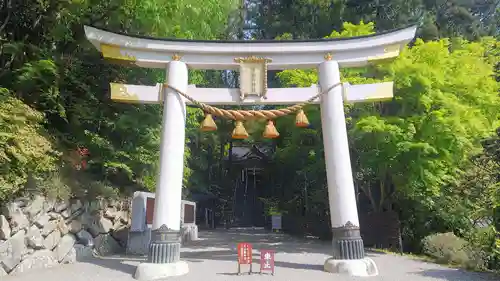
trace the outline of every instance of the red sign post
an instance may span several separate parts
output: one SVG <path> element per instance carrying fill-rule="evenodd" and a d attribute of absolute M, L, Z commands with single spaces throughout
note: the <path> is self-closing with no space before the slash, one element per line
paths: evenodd
<path fill-rule="evenodd" d="M 252 263 L 253 259 L 252 246 L 250 243 L 239 243 L 237 247 L 238 255 L 238 275 L 242 274 L 241 273 L 241 265 L 244 264 L 248 264 L 250 265 L 250 269 L 249 274 L 253 273 L 252 272 Z"/>
<path fill-rule="evenodd" d="M 275 269 L 274 260 L 275 252 L 272 250 L 260 250 L 261 255 L 260 266 L 260 273 L 262 274 L 263 271 L 271 271 L 272 275 L 274 275 L 274 267 Z"/>

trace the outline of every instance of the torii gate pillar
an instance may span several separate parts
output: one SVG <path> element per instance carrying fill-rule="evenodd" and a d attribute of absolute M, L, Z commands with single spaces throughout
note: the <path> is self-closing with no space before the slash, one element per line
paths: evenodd
<path fill-rule="evenodd" d="M 353 181 L 344 110 L 344 101 L 341 87 L 335 87 L 326 94 L 321 96 L 320 106 L 321 110 L 322 129 L 326 166 L 328 193 L 333 241 L 333 257 L 327 260 L 324 265 L 325 272 L 345 273 L 356 276 L 373 276 L 378 274 L 378 270 L 373 260 L 366 258 L 360 231 L 355 192 Z M 339 67 L 337 61 L 328 60 L 319 65 L 319 84 L 324 91 L 340 81 Z"/>
<path fill-rule="evenodd" d="M 151 237 L 149 247 L 147 263 L 138 264 L 134 278 L 141 280 L 153 280 L 173 276 L 184 275 L 189 271 L 188 264 L 180 259 L 181 238 L 180 233 L 181 204 L 184 161 L 186 106 L 183 98 L 176 92 L 170 89 L 166 89 L 159 92 L 163 95 L 163 110 L 160 152 L 160 170 L 157 183 Z M 167 74 L 167 82 L 181 91 L 187 91 L 188 85 L 188 72 L 187 65 L 183 62 L 174 60 L 168 63 Z"/>

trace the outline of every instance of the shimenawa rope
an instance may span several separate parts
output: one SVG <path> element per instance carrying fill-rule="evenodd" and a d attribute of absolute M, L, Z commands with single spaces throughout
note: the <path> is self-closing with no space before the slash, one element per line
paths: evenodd
<path fill-rule="evenodd" d="M 163 84 L 163 87 L 169 88 L 175 91 L 187 99 L 207 113 L 217 116 L 224 117 L 231 119 L 240 121 L 258 118 L 267 119 L 274 119 L 278 117 L 284 116 L 298 111 L 308 104 L 312 102 L 316 99 L 322 95 L 327 93 L 334 88 L 342 84 L 343 83 L 339 82 L 334 84 L 316 95 L 301 103 L 295 105 L 280 109 L 270 110 L 228 110 L 215 107 L 198 101 L 193 98 L 187 94 L 172 86 L 166 83 Z"/>

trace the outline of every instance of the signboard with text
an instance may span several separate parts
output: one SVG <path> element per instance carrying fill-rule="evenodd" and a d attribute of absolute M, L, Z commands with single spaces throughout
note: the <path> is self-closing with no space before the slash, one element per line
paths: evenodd
<path fill-rule="evenodd" d="M 240 243 L 237 245 L 238 257 L 238 275 L 241 274 L 241 265 L 244 264 L 248 264 L 250 265 L 250 269 L 249 274 L 253 273 L 252 272 L 252 264 L 253 260 L 252 245 L 249 243 Z"/>
<path fill-rule="evenodd" d="M 271 271 L 271 274 L 274 275 L 274 269 L 275 265 L 274 264 L 274 260 L 275 252 L 272 250 L 260 250 L 260 257 L 261 255 L 260 264 L 260 273 L 262 273 L 264 271 Z"/>
<path fill-rule="evenodd" d="M 272 215 L 271 219 L 272 223 L 272 230 L 275 231 L 280 231 L 282 228 L 282 216 L 280 215 Z"/>

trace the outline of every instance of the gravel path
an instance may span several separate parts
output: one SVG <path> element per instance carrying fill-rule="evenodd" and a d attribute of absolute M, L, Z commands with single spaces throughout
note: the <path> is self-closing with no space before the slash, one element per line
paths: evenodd
<path fill-rule="evenodd" d="M 307 240 L 299 240 L 286 235 L 268 233 L 259 229 L 233 229 L 229 231 L 221 230 L 200 232 L 201 240 L 192 243 L 188 246 L 183 248 L 182 258 L 189 263 L 190 271 L 187 275 L 171 278 L 167 280 L 190 281 L 198 280 L 209 281 L 236 280 L 313 281 L 357 280 L 390 281 L 434 281 L 438 280 L 465 281 L 495 280 L 500 281 L 500 277 L 488 274 L 468 272 L 456 269 L 452 269 L 435 264 L 427 263 L 396 255 L 379 253 L 367 253 L 377 264 L 380 272 L 379 276 L 367 278 L 357 278 L 323 272 L 323 263 L 330 256 L 331 245 L 313 239 Z M 136 265 L 142 261 L 143 257 L 124 257 L 116 256 L 111 257 L 95 259 L 70 265 L 32 272 L 17 276 L 1 277 L 2 281 L 30 281 L 34 280 L 53 281 L 132 281 Z M 237 242 L 252 242 L 254 249 L 272 249 L 276 251 L 276 276 L 258 274 L 237 276 L 236 251 Z M 254 251 L 254 271 L 259 271 L 259 254 Z M 248 269 L 243 265 L 243 270 Z"/>

